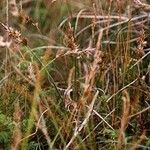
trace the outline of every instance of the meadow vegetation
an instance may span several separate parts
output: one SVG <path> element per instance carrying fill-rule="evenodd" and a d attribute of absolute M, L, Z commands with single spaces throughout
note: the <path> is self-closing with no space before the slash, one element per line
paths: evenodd
<path fill-rule="evenodd" d="M 1 12 L 0 15 L 0 149 L 5 150 L 106 150 L 146 150 L 150 149 L 150 0 L 132 0 L 39 0 L 1 0 L 0 7 Z"/>

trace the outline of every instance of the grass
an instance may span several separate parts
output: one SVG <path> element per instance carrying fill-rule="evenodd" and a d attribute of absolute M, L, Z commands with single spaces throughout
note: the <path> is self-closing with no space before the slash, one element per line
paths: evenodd
<path fill-rule="evenodd" d="M 150 132 L 149 128 L 150 120 L 150 49 L 149 15 L 150 9 L 149 1 L 113 1 L 109 0 L 105 1 L 101 0 L 83 1 L 64 1 L 58 0 L 54 1 L 28 0 L 27 1 L 3 0 L 0 5 L 1 10 L 0 19 L 0 80 L 0 149 L 9 150 L 9 149 L 16 150 L 32 150 L 37 149 L 48 150 L 85 150 L 89 149 L 94 150 L 101 150 L 106 149 L 113 150 L 131 149 L 129 150 L 143 149 L 145 150 L 150 149 Z"/>

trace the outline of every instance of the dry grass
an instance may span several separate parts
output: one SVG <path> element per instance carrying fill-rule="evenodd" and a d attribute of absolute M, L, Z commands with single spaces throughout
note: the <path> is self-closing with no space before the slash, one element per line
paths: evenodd
<path fill-rule="evenodd" d="M 150 5 L 145 1 L 136 0 L 132 1 L 120 0 L 114 1 L 110 0 L 72 1 L 63 1 L 58 0 L 54 1 L 41 0 L 33 1 L 29 0 L 23 1 L 9 0 L 3 1 L 0 5 L 1 10 L 0 19 L 0 80 L 0 149 L 10 149 L 14 150 L 23 149 L 49 149 L 72 150 L 89 149 L 93 150 L 100 149 L 114 149 L 118 150 L 127 149 L 150 149 L 150 132 L 149 128 L 150 120 L 150 44 L 149 19 Z"/>

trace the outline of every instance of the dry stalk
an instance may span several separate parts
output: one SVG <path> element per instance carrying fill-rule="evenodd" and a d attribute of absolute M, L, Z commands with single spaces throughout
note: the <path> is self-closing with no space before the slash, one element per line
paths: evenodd
<path fill-rule="evenodd" d="M 38 128 L 42 131 L 44 135 L 46 140 L 50 150 L 51 148 L 52 150 L 52 143 L 50 137 L 48 133 L 48 130 L 46 126 L 46 122 L 44 116 L 44 115 L 47 111 L 49 109 L 46 109 L 46 110 L 42 112 L 42 108 L 40 104 L 39 106 L 39 110 L 41 115 L 40 116 L 38 121 L 37 119 L 38 123 L 37 126 L 37 130 L 36 130 L 37 132 Z M 41 124 L 40 122 L 41 120 Z"/>
<path fill-rule="evenodd" d="M 109 15 L 111 16 L 105 15 L 107 16 L 103 15 L 96 15 L 96 18 L 99 19 L 107 20 L 108 19 L 117 19 L 124 20 L 128 20 L 128 18 L 123 16 L 113 16 Z M 89 14 L 91 15 L 84 13 L 86 14 L 79 15 L 81 16 L 77 15 L 73 15 L 73 18 L 84 19 L 91 19 L 95 18 L 95 14 L 93 15 L 94 14 Z M 64 19 L 59 26 L 59 30 L 66 22 L 67 21 L 69 20 L 69 16 L 68 18 Z M 80 11 L 79 13 L 81 14 Z"/>
<path fill-rule="evenodd" d="M 35 132 L 34 132 L 31 134 L 21 139 L 19 142 L 23 142 L 22 141 L 31 137 L 35 135 L 37 132 L 39 128 L 41 119 L 44 114 L 49 110 L 47 108 L 41 115 L 39 118 L 40 119 L 37 119 L 37 115 L 36 118 L 35 116 L 36 120 L 39 120 L 37 122 L 37 123 L 36 127 Z"/>
<path fill-rule="evenodd" d="M 131 146 L 130 150 L 137 150 L 138 146 L 145 138 L 145 136 L 146 132 L 144 131 L 142 135 L 140 137 L 138 141 L 134 143 L 132 147 Z"/>
<path fill-rule="evenodd" d="M 95 81 L 96 74 L 99 68 L 99 65 L 102 61 L 102 52 L 100 51 L 101 45 L 102 32 L 100 32 L 97 42 L 96 48 L 94 56 L 94 60 L 89 71 L 90 72 L 87 72 L 85 80 L 84 89 L 82 96 L 77 103 L 78 104 L 78 108 L 77 109 L 79 112 L 78 117 L 81 115 L 79 115 L 81 110 L 84 110 L 85 106 L 90 104 L 89 108 L 88 106 L 88 111 L 85 115 L 85 118 L 81 125 L 78 128 L 78 125 L 76 125 L 73 136 L 64 149 L 65 150 L 67 150 L 70 146 L 76 137 L 81 131 L 87 123 L 91 114 L 93 109 L 94 103 L 99 93 L 98 90 L 94 95 L 93 88 Z M 79 121 L 78 119 L 77 122 Z"/>
<path fill-rule="evenodd" d="M 81 9 L 83 10 L 79 11 L 79 13 L 77 14 L 75 26 L 74 33 L 76 34 L 77 29 L 80 16 L 82 13 L 83 11 L 84 13 L 85 9 Z"/>
<path fill-rule="evenodd" d="M 150 51 L 147 53 L 139 59 L 136 61 L 137 62 L 133 64 L 129 69 L 129 70 L 133 68 L 135 66 L 139 64 L 144 58 L 150 54 Z"/>
<path fill-rule="evenodd" d="M 99 19 L 115 19 L 128 20 L 128 18 L 123 16 L 117 16 L 113 15 L 115 16 L 107 15 L 97 15 L 96 18 Z M 90 15 L 84 14 L 79 17 L 81 18 L 90 19 L 95 18 L 95 15 Z M 76 17 L 75 15 L 74 17 Z"/>
<path fill-rule="evenodd" d="M 99 66 L 102 61 L 102 51 L 100 51 L 101 45 L 101 40 L 103 32 L 100 32 L 99 36 L 98 37 L 96 48 L 94 56 L 94 60 L 92 64 L 89 72 L 86 76 L 85 82 L 85 86 L 84 89 L 83 94 L 79 101 L 79 108 L 83 108 L 85 105 L 91 103 L 91 102 L 93 98 L 93 88 L 95 81 L 96 74 L 99 68 Z"/>
<path fill-rule="evenodd" d="M 118 143 L 116 149 L 118 150 L 122 150 L 123 146 L 125 143 L 125 131 L 128 125 L 129 121 L 130 117 L 129 119 L 131 105 L 130 102 L 130 97 L 128 92 L 126 91 L 128 90 L 124 90 L 123 93 L 123 98 L 122 96 L 123 102 L 123 112 L 121 120 L 121 125 L 118 139 Z"/>
<path fill-rule="evenodd" d="M 107 125 L 110 129 L 114 130 L 114 128 L 101 116 L 97 111 L 93 109 L 94 114 L 95 114 L 101 119 L 102 119 L 103 122 L 107 124 Z"/>
<path fill-rule="evenodd" d="M 133 6 L 139 9 L 143 10 L 147 12 L 150 12 L 150 5 L 148 4 L 146 4 L 142 2 L 139 0 L 133 0 L 134 4 Z"/>
<path fill-rule="evenodd" d="M 114 97 L 122 91 L 129 87 L 133 84 L 138 80 L 138 78 L 134 80 L 133 81 L 122 88 L 115 93 L 110 96 L 107 100 L 106 102 L 108 102 Z"/>
<path fill-rule="evenodd" d="M 43 135 L 44 135 L 48 145 L 51 150 L 52 148 L 51 140 L 50 138 L 47 130 L 46 123 L 44 116 L 44 115 L 48 110 L 49 109 L 43 110 L 41 103 L 42 103 L 42 102 L 39 96 L 41 89 L 42 84 L 44 79 L 43 72 L 40 71 L 37 65 L 38 64 L 31 64 L 29 70 L 29 76 L 31 80 L 35 83 L 35 89 L 33 98 L 34 102 L 32 104 L 33 107 L 36 107 L 34 108 L 30 108 L 33 109 L 33 114 L 30 115 L 34 115 L 33 116 L 37 122 L 36 127 L 36 131 L 28 136 L 26 137 L 29 138 L 31 136 L 35 135 L 37 132 L 39 128 L 43 133 Z M 45 64 L 47 63 L 50 57 L 51 51 L 49 50 L 48 49 L 45 53 L 44 57 L 43 58 L 43 62 L 41 63 Z M 39 113 L 40 115 L 37 114 Z M 32 113 L 32 110 L 31 111 Z"/>
<path fill-rule="evenodd" d="M 11 150 L 15 150 L 20 149 L 20 145 L 21 147 L 20 142 L 20 141 L 22 137 L 21 124 L 20 125 L 21 121 L 21 113 L 22 115 L 20 107 L 18 100 L 16 104 L 15 102 L 15 110 L 13 115 L 13 119 L 15 123 L 15 126 L 12 138 L 12 141 Z"/>
<path fill-rule="evenodd" d="M 114 28 L 112 27 L 116 27 L 123 24 L 130 22 L 134 22 L 143 18 L 145 18 L 149 16 L 146 14 L 138 16 L 136 16 L 136 17 L 125 20 L 112 24 L 111 25 L 98 30 L 99 31 L 95 32 L 95 36 L 98 35 L 102 30 L 103 32 L 108 30 L 109 29 Z"/>
<path fill-rule="evenodd" d="M 88 135 L 84 138 L 80 144 L 84 142 L 91 134 L 92 133 L 103 123 L 106 118 L 112 114 L 115 110 L 114 108 L 112 111 L 103 118 L 101 122 L 98 123 Z M 79 149 L 79 145 L 78 145 L 73 149 Z M 113 130 L 114 130 L 114 129 L 113 128 Z"/>
<path fill-rule="evenodd" d="M 81 131 L 86 125 L 90 117 L 94 106 L 95 100 L 96 100 L 99 93 L 99 91 L 97 91 L 92 100 L 91 104 L 90 104 L 88 112 L 86 113 L 84 121 L 83 121 L 79 127 L 77 125 L 75 128 L 74 133 L 71 139 L 68 143 L 64 149 L 64 150 L 68 150 L 68 149 L 74 140 Z"/>
<path fill-rule="evenodd" d="M 141 114 L 150 109 L 150 106 L 149 106 L 144 109 L 140 111 L 135 114 L 131 115 L 130 118 L 137 116 Z"/>
<path fill-rule="evenodd" d="M 74 73 L 75 68 L 73 67 L 70 71 L 68 79 L 68 86 L 64 93 L 65 106 L 67 109 L 67 110 L 71 112 L 72 111 L 73 113 L 76 108 L 76 104 L 77 105 L 75 101 L 73 101 L 70 94 L 72 91 L 72 81 Z"/>
<path fill-rule="evenodd" d="M 49 109 L 47 109 L 43 111 L 43 109 L 41 104 L 41 100 L 40 98 L 39 102 L 37 98 L 37 103 L 40 116 L 38 120 L 35 114 L 35 116 L 34 116 L 38 123 L 37 122 L 37 126 L 36 133 L 39 128 L 43 133 L 43 136 L 44 134 L 46 140 L 50 150 L 51 149 L 52 149 L 51 139 L 50 139 L 46 125 L 46 121 L 45 120 L 44 115 L 47 111 Z M 42 71 L 41 73 L 39 69 L 38 71 L 38 67 L 35 71 L 37 71 L 36 76 L 37 83 L 34 84 L 39 84 L 36 86 L 40 86 L 38 88 L 40 93 L 41 88 L 44 78 L 43 73 L 42 75 Z M 50 51 L 47 50 L 45 53 L 43 60 L 43 64 L 47 63 L 50 57 L 50 53 L 51 55 Z"/>
<path fill-rule="evenodd" d="M 71 51 L 77 52 L 78 50 L 78 48 L 75 42 L 74 34 L 73 31 L 74 33 L 72 26 L 71 28 L 71 24 L 69 21 L 67 31 L 66 32 L 64 40 L 65 39 L 64 43 L 65 42 L 67 46 L 68 47 L 72 50 Z"/>
<path fill-rule="evenodd" d="M 36 77 L 34 78 L 35 80 L 35 86 L 33 98 L 31 106 L 31 109 L 28 123 L 27 128 L 27 130 L 24 136 L 27 137 L 31 134 L 34 124 L 35 120 L 37 120 L 38 116 L 38 105 L 40 100 L 41 84 L 41 76 L 38 65 L 36 63 L 31 65 L 34 67 L 32 69 L 34 70 L 30 72 L 32 77 Z M 28 144 L 28 140 L 30 139 L 27 138 L 26 137 L 22 143 L 22 149 L 26 149 Z"/>

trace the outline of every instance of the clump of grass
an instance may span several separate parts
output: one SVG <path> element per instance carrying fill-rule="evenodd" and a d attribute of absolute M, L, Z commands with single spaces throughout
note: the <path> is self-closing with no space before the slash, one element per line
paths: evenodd
<path fill-rule="evenodd" d="M 0 122 L 3 122 L 0 126 L 0 148 L 5 149 L 65 149 L 119 149 L 136 149 L 140 148 L 147 149 L 150 147 L 149 140 L 150 135 L 149 128 L 149 113 L 150 85 L 149 76 L 150 72 L 149 65 L 149 23 L 149 5 L 139 0 L 131 1 L 100 1 L 96 0 L 80 2 L 82 1 L 26 1 L 6 0 L 6 3 L 1 3 L 0 8 L 6 5 L 6 10 L 2 9 L 2 13 L 0 16 L 0 23 L 1 27 L 0 34 L 0 57 L 2 61 L 0 64 L 0 99 L 2 103 L 0 105 Z M 7 118 L 5 123 L 3 118 Z"/>

